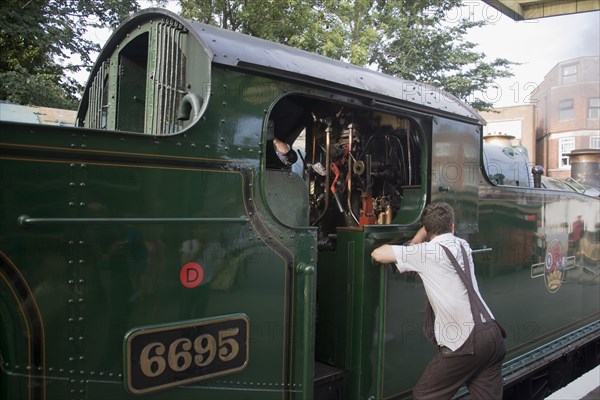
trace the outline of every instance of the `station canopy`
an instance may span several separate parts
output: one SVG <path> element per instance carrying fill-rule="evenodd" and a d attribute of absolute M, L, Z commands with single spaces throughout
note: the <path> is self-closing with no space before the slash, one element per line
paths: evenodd
<path fill-rule="evenodd" d="M 555 16 L 594 11 L 600 10 L 600 0 L 482 0 L 486 3 L 516 21 L 536 19 Z"/>

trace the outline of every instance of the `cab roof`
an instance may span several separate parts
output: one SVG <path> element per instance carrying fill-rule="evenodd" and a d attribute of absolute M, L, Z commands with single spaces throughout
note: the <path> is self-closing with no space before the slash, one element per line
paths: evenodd
<path fill-rule="evenodd" d="M 432 86 L 394 77 L 375 71 L 255 37 L 188 20 L 170 11 L 158 8 L 152 8 L 143 10 L 127 18 L 109 39 L 99 56 L 98 62 L 89 76 L 94 77 L 101 62 L 112 54 L 122 41 L 141 24 L 158 19 L 171 19 L 180 24 L 199 41 L 214 64 L 248 71 L 252 71 L 293 81 L 312 84 L 365 97 L 373 102 L 393 107 L 401 107 L 422 111 L 428 109 L 455 119 L 467 120 L 474 123 L 485 124 L 485 122 L 472 107 L 450 94 Z M 84 100 L 90 88 L 91 78 L 84 92 Z"/>

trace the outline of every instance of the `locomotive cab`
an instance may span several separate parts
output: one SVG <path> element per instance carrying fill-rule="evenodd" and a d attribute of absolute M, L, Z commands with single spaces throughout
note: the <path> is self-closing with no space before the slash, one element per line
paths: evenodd
<path fill-rule="evenodd" d="M 300 232 L 307 229 L 314 232 L 317 268 L 314 347 L 315 351 L 314 398 L 344 398 L 358 389 L 347 385 L 374 364 L 363 365 L 353 360 L 358 354 L 349 347 L 352 336 L 360 334 L 372 320 L 354 321 L 356 313 L 373 306 L 368 299 L 378 285 L 372 279 L 377 276 L 377 268 L 365 261 L 367 250 L 374 242 L 370 232 L 386 229 L 395 232 L 404 230 L 408 236 L 418 221 L 427 193 L 427 144 L 430 140 L 432 119 L 414 114 L 393 112 L 366 104 L 357 104 L 356 99 L 340 96 L 336 99 L 300 93 L 289 93 L 274 102 L 264 122 L 265 137 L 264 184 L 269 210 L 280 223 Z M 289 145 L 298 154 L 297 161 L 289 166 L 268 161 L 273 155 L 271 137 L 275 137 Z M 361 291 L 365 291 L 363 298 L 356 298 L 353 306 L 347 301 Z"/>
<path fill-rule="evenodd" d="M 418 352 L 425 344 L 401 341 L 391 322 L 392 304 L 404 302 L 406 282 L 389 281 L 388 299 L 380 298 L 390 270 L 370 265 L 367 254 L 378 242 L 407 239 L 418 227 L 421 212 L 428 199 L 448 201 L 455 204 L 460 231 L 476 232 L 480 118 L 471 108 L 432 87 L 397 79 L 257 39 L 187 21 L 168 13 L 146 10 L 129 19 L 111 36 L 92 72 L 78 114 L 78 125 L 119 142 L 123 154 L 162 159 L 136 180 L 174 189 L 158 196 L 185 225 L 185 229 L 196 232 L 195 224 L 211 227 L 214 242 L 207 246 L 228 250 L 200 260 L 187 255 L 200 240 L 185 239 L 185 265 L 172 261 L 174 271 L 193 262 L 233 273 L 228 285 L 207 285 L 202 293 L 172 291 L 174 298 L 185 295 L 189 303 L 203 303 L 195 308 L 181 307 L 182 318 L 202 323 L 215 315 L 243 313 L 253 343 L 247 369 L 240 372 L 250 380 L 274 382 L 288 396 L 295 396 L 290 388 L 301 384 L 304 395 L 332 391 L 342 398 L 374 391 L 367 381 L 379 382 L 379 394 L 391 395 L 410 387 L 411 373 L 401 380 L 388 379 L 396 367 L 383 359 L 382 352 L 403 353 L 407 346 Z M 138 373 L 133 354 L 124 371 L 128 393 L 144 393 L 175 386 L 182 377 L 168 369 Z M 151 323 L 169 324 L 169 316 L 163 315 L 153 321 L 133 318 L 122 327 L 130 344 Z M 289 145 L 298 156 L 292 165 L 279 164 L 272 144 L 275 138 Z M 252 337 L 253 331 L 277 320 L 277 346 Z M 252 307 L 258 288 L 264 286 L 273 308 Z M 150 172 L 169 162 L 169 171 L 182 177 L 170 179 Z M 130 199 L 122 201 L 100 195 L 114 212 L 119 204 L 136 204 Z M 230 390 L 246 385 L 226 379 L 216 381 Z M 162 235 L 171 238 L 182 236 L 173 224 Z M 373 339 L 387 334 L 395 338 L 390 342 L 373 345 Z M 150 217 L 164 210 L 149 206 L 141 211 Z M 149 359 L 159 358 L 158 349 L 146 348 Z M 311 278 L 306 264 L 318 271 L 315 282 Z M 357 347 L 351 341 L 360 335 L 365 343 Z M 333 372 L 335 384 L 329 385 L 324 377 Z M 404 318 L 415 321 L 419 317 L 409 311 Z M 177 182 L 186 182 L 186 189 L 170 186 Z M 372 363 L 364 358 L 367 353 L 377 358 Z M 219 290 L 224 286 L 229 291 L 226 299 Z M 210 392 L 210 380 L 200 388 Z M 126 205 L 118 212 L 127 215 Z M 313 370 L 317 371 L 313 388 Z"/>

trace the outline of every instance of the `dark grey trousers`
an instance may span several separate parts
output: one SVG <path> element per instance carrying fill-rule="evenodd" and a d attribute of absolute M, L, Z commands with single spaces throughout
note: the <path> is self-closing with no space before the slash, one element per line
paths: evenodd
<path fill-rule="evenodd" d="M 450 399 L 464 383 L 465 383 L 473 399 L 489 400 L 502 399 L 503 390 L 501 370 L 502 364 L 506 351 L 501 333 L 495 321 L 476 324 L 472 333 L 463 346 L 452 353 L 449 349 L 441 349 L 428 365 L 413 390 L 414 399 Z"/>

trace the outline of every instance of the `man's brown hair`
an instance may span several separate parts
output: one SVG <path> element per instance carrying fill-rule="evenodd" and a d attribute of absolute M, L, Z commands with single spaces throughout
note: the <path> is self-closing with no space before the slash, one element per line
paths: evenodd
<path fill-rule="evenodd" d="M 452 208 L 449 204 L 442 202 L 435 203 L 432 203 L 426 206 L 423 212 L 421 220 L 424 227 L 428 234 L 440 235 L 446 233 L 452 232 L 452 226 L 454 223 L 454 212 Z"/>

